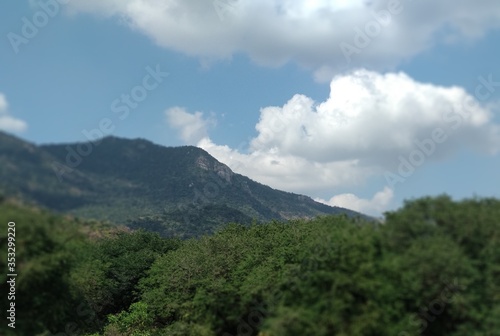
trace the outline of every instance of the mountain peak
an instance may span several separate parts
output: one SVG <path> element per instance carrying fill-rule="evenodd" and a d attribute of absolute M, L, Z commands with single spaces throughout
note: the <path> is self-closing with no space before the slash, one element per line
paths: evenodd
<path fill-rule="evenodd" d="M 20 197 L 51 209 L 86 217 L 109 220 L 116 223 L 127 223 L 132 227 L 143 227 L 160 232 L 165 235 L 178 234 L 182 236 L 191 236 L 214 231 L 218 226 L 231 221 L 246 223 L 256 220 L 286 219 L 336 213 L 356 214 L 355 212 L 318 203 L 308 197 L 276 190 L 235 173 L 227 166 L 217 160 L 204 150 L 195 146 L 167 147 L 161 146 L 144 139 L 127 139 L 109 136 L 90 143 L 56 144 L 37 146 L 0 133 L 0 188 L 16 193 Z M 63 169 L 63 178 L 58 178 L 54 166 Z"/>

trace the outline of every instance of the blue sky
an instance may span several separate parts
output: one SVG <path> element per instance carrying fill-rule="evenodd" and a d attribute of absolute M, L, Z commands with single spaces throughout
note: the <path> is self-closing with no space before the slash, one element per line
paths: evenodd
<path fill-rule="evenodd" d="M 275 188 L 305 194 L 328 204 L 338 205 L 376 215 L 401 205 L 404 199 L 446 193 L 458 198 L 477 196 L 500 197 L 498 172 L 500 167 L 500 6 L 493 0 L 471 2 L 446 0 L 429 1 L 255 0 L 178 1 L 136 0 L 46 0 L 18 1 L 10 0 L 1 5 L 0 20 L 0 128 L 38 144 L 82 141 L 87 140 L 83 132 L 98 128 L 103 119 L 111 119 L 113 132 L 103 133 L 129 138 L 144 138 L 166 146 L 192 144 L 203 148 L 236 171 Z M 122 94 L 132 96 L 127 117 L 115 110 L 126 107 Z M 168 74 L 156 80 L 149 74 L 156 70 Z M 144 80 L 152 89 L 144 90 Z"/>

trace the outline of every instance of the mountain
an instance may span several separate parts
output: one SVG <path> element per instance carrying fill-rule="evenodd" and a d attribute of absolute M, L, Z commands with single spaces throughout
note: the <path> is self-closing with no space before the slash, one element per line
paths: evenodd
<path fill-rule="evenodd" d="M 309 218 L 325 214 L 345 214 L 349 216 L 359 216 L 356 212 L 319 203 L 306 196 L 280 191 L 256 182 L 233 171 L 203 150 L 194 146 L 164 147 L 142 139 L 131 140 L 114 137 L 106 137 L 94 142 L 65 144 L 35 145 L 0 131 L 0 192 L 59 212 L 125 224 L 132 228 L 143 228 L 159 232 L 163 235 L 187 237 L 213 232 L 221 225 L 229 222 L 250 223 L 254 220 L 258 221 L 281 220 L 296 218 Z"/>

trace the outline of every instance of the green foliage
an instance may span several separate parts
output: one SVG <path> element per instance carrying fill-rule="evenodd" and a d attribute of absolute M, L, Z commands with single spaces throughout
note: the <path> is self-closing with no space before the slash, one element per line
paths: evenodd
<path fill-rule="evenodd" d="M 2 229 L 0 233 L 0 263 L 2 271 L 0 275 L 0 290 L 3 298 L 8 291 L 6 274 L 7 248 L 7 222 L 15 221 L 15 242 L 16 286 L 15 304 L 16 310 L 16 324 L 15 335 L 34 335 L 47 330 L 64 330 L 66 321 L 72 321 L 77 319 L 77 307 L 81 298 L 78 292 L 71 286 L 70 279 L 71 270 L 81 261 L 80 251 L 84 250 L 87 243 L 76 222 L 37 209 L 25 207 L 10 202 L 0 203 L 0 221 Z M 0 328 L 0 334 L 7 335 L 14 330 L 7 328 L 4 316 Z M 6 312 L 9 301 L 2 299 L 1 311 Z"/>
<path fill-rule="evenodd" d="M 310 335 L 370 336 L 439 335 L 461 336 L 500 335 L 500 287 L 497 280 L 500 276 L 500 200 L 474 199 L 455 202 L 446 196 L 408 201 L 402 209 L 386 214 L 386 221 L 380 224 L 342 216 L 327 216 L 308 221 L 302 220 L 247 225 L 231 224 L 209 236 L 183 241 L 162 238 L 156 234 L 146 232 L 118 233 L 96 240 L 90 239 L 88 225 L 39 211 L 8 204 L 0 205 L 0 221 L 15 218 L 24 239 L 20 242 L 19 291 L 32 294 L 19 296 L 19 334 L 34 335 L 68 329 L 68 324 L 74 321 L 79 329 L 75 334 L 143 336 L 174 335 L 178 336 L 253 335 L 263 336 Z M 91 312 L 82 317 L 81 309 Z"/>
<path fill-rule="evenodd" d="M 441 296 L 443 289 L 437 285 L 446 281 L 456 283 L 461 290 L 440 318 L 444 323 L 425 323 L 425 335 L 442 334 L 448 330 L 452 330 L 454 335 L 498 335 L 494 330 L 499 330 L 498 318 L 492 317 L 500 308 L 500 299 L 498 281 L 491 280 L 500 276 L 500 262 L 498 249 L 500 226 L 500 201 L 493 199 L 475 199 L 453 202 L 447 195 L 435 198 L 424 198 L 406 203 L 403 209 L 387 215 L 388 239 L 384 242 L 390 246 L 395 255 L 391 258 L 394 264 L 393 271 L 403 290 L 413 299 L 408 305 L 412 309 L 417 310 L 419 306 L 434 298 Z"/>
<path fill-rule="evenodd" d="M 16 224 L 16 271 L 18 275 L 16 279 L 16 329 L 12 330 L 3 322 L 0 327 L 0 335 L 33 335 L 72 334 L 98 330 L 106 320 L 106 315 L 127 309 L 135 299 L 135 288 L 139 280 L 158 256 L 178 247 L 180 241 L 162 239 L 156 234 L 141 231 L 129 233 L 110 228 L 102 224 L 57 216 L 36 208 L 30 208 L 11 201 L 0 203 L 0 223 L 4 223 L 0 235 L 0 264 L 2 269 L 6 271 L 7 249 L 7 223 L 14 220 Z M 0 275 L 2 293 L 8 293 L 6 272 Z M 2 310 L 7 311 L 8 300 L 2 300 Z"/>
<path fill-rule="evenodd" d="M 167 211 L 161 215 L 154 215 L 141 217 L 128 222 L 127 226 L 133 229 L 144 229 L 150 231 L 156 232 L 163 237 L 176 237 L 182 239 L 187 239 L 193 237 L 199 237 L 203 235 L 212 234 L 225 226 L 227 222 L 236 222 L 242 224 L 250 224 L 253 219 L 240 211 L 222 204 L 210 204 L 202 206 L 187 205 L 178 209 Z"/>
<path fill-rule="evenodd" d="M 125 336 L 151 336 L 152 334 L 145 329 L 149 328 L 153 321 L 147 310 L 147 305 L 141 302 L 136 302 L 131 305 L 129 311 L 123 311 L 118 314 L 109 316 L 109 322 L 104 331 L 104 335 L 115 335 L 117 334 Z"/>
<path fill-rule="evenodd" d="M 152 267 L 148 276 L 141 281 L 142 297 L 154 319 L 153 325 L 167 334 L 186 335 L 289 335 L 309 334 L 320 335 L 489 335 L 498 323 L 493 314 L 499 310 L 498 286 L 493 279 L 498 277 L 499 264 L 497 248 L 500 217 L 500 202 L 496 200 L 470 200 L 455 202 L 444 196 L 407 202 L 402 210 L 387 214 L 385 224 L 365 223 L 344 217 L 324 217 L 308 222 L 299 220 L 285 224 L 276 222 L 247 228 L 233 224 L 215 235 L 187 242 L 177 250 L 159 258 Z"/>
<path fill-rule="evenodd" d="M 142 228 L 160 233 L 163 237 L 197 237 L 215 232 L 219 226 L 232 222 L 247 224 L 253 219 L 264 221 L 302 217 L 312 217 L 323 214 L 344 213 L 354 216 L 359 215 L 351 210 L 332 207 L 318 203 L 307 197 L 272 189 L 233 172 L 202 149 L 193 146 L 175 147 L 163 147 L 141 139 L 131 140 L 107 137 L 97 143 L 35 146 L 0 131 L 0 191 L 4 190 L 8 194 L 53 210 L 82 217 L 108 221 L 120 224 L 129 224 L 134 229 Z M 77 148 L 91 148 L 91 154 L 80 157 Z M 67 158 L 78 165 L 68 168 Z"/>
<path fill-rule="evenodd" d="M 73 273 L 72 280 L 79 288 L 85 299 L 96 313 L 96 320 L 104 321 L 108 314 L 114 314 L 126 309 L 137 299 L 136 287 L 139 280 L 144 277 L 146 272 L 157 257 L 177 248 L 181 242 L 173 239 L 162 239 L 158 234 L 142 231 L 137 231 L 133 233 L 119 233 L 114 237 L 104 239 L 95 244 L 89 257 Z"/>

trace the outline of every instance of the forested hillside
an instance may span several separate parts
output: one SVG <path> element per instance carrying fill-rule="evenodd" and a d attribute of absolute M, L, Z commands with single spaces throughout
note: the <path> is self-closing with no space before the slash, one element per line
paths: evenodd
<path fill-rule="evenodd" d="M 0 192 L 57 212 L 112 222 L 157 232 L 164 237 L 196 237 L 217 231 L 220 226 L 232 222 L 250 224 L 253 220 L 265 222 L 273 219 L 282 220 L 294 218 L 311 218 L 318 215 L 346 213 L 350 216 L 364 216 L 357 212 L 316 202 L 309 197 L 274 189 L 236 173 L 203 150 L 195 146 L 164 147 L 143 139 L 130 140 L 110 136 L 95 142 L 64 144 L 36 145 L 0 131 Z"/>
<path fill-rule="evenodd" d="M 7 202 L 0 205 L 0 223 L 15 220 L 18 258 L 18 318 L 14 335 L 184 335 L 188 336 L 243 335 L 277 336 L 282 335 L 386 335 L 390 336 L 427 335 L 479 336 L 500 334 L 500 201 L 493 199 L 470 199 L 457 202 L 444 196 L 408 201 L 402 209 L 387 214 L 384 224 L 341 216 L 325 216 L 310 220 L 296 220 L 247 226 L 232 224 L 212 235 L 188 240 L 164 239 L 154 233 L 105 230 L 106 234 L 96 235 L 107 226 L 54 215 Z M 5 230 L 1 231 L 2 264 L 6 249 Z M 1 293 L 6 291 L 3 273 Z"/>

